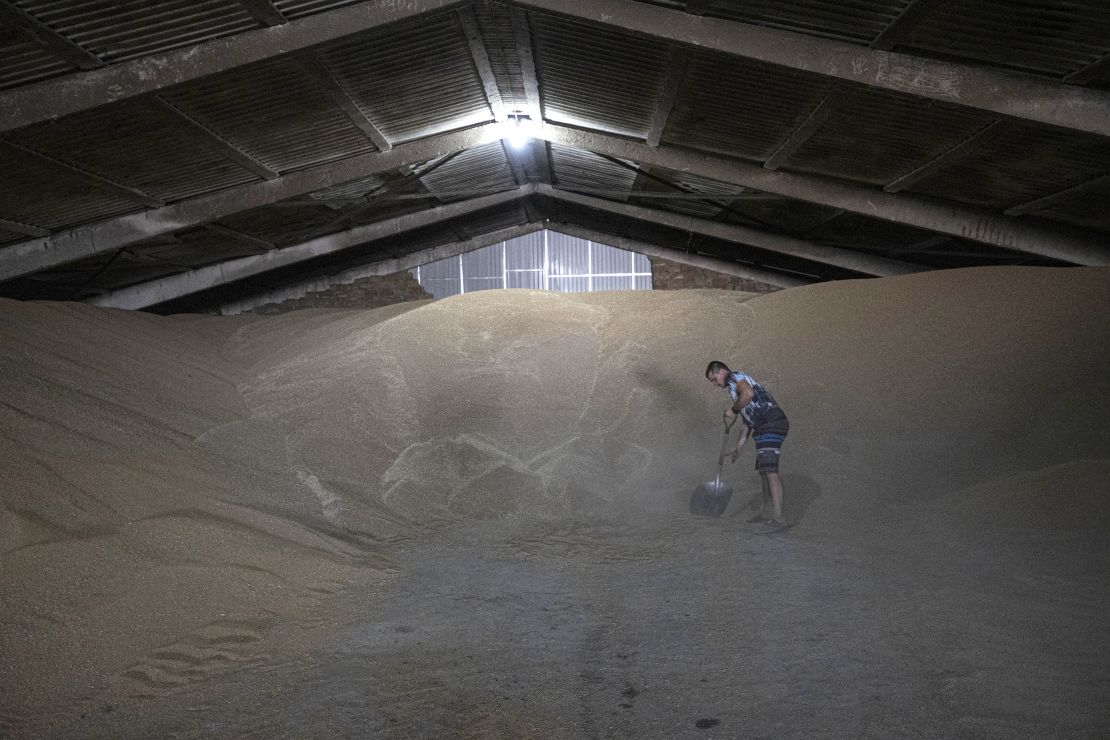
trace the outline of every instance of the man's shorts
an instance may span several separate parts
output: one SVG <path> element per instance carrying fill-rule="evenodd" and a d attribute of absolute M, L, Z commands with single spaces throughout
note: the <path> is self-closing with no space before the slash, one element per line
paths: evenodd
<path fill-rule="evenodd" d="M 761 473 L 778 472 L 782 444 L 789 431 L 789 421 L 785 414 L 779 408 L 772 408 L 753 431 L 753 436 L 756 446 L 756 458 L 755 469 Z"/>

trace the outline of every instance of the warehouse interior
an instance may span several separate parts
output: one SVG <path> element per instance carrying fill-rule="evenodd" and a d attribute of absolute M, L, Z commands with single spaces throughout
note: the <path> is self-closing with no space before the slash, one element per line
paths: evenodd
<path fill-rule="evenodd" d="M 0 0 L 0 472 L 1 735 L 17 737 L 528 737 L 1101 736 L 1108 732 L 1110 566 L 1110 379 L 1110 6 L 1099 0 L 78 0 Z M 762 497 L 750 447 L 723 474 L 737 491 L 721 517 L 693 516 L 689 493 L 716 471 L 726 395 L 703 380 L 711 359 L 734 362 L 768 385 L 793 423 L 782 453 L 787 529 L 770 532 L 749 523 Z"/>

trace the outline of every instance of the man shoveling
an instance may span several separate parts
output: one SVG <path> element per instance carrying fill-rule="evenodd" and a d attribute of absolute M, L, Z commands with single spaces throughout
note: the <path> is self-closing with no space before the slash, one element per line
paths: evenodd
<path fill-rule="evenodd" d="M 716 386 L 727 389 L 734 402 L 725 412 L 726 421 L 737 416 L 744 422 L 737 444 L 731 454 L 731 462 L 735 462 L 749 437 L 754 437 L 756 445 L 756 469 L 762 475 L 763 509 L 749 522 L 781 527 L 786 525 L 782 512 L 783 486 L 778 470 L 782 444 L 789 431 L 788 418 L 771 395 L 750 376 L 742 372 L 733 372 L 721 361 L 711 361 L 706 369 L 706 378 Z"/>

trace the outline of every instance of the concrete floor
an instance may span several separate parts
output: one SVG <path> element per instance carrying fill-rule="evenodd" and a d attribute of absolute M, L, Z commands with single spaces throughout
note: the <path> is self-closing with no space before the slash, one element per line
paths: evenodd
<path fill-rule="evenodd" d="M 341 595 L 359 614 L 353 623 L 307 652 L 240 669 L 160 697 L 100 709 L 61 731 L 58 737 L 611 737 L 615 738 L 848 737 L 1104 737 L 1110 734 L 1110 597 L 1103 583 L 1110 561 L 1103 535 L 963 526 L 934 505 L 892 506 L 852 543 L 808 532 L 804 519 L 787 533 L 760 534 L 743 520 L 749 513 L 736 500 L 723 518 L 595 522 L 515 520 L 467 523 L 396 548 L 401 574 L 386 588 L 351 589 Z"/>

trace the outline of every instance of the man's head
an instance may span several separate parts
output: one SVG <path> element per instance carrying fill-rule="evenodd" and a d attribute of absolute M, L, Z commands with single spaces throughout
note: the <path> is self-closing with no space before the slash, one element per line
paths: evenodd
<path fill-rule="evenodd" d="M 727 387 L 727 380 L 731 371 L 723 362 L 714 360 L 708 364 L 705 373 L 707 379 L 715 385 L 721 388 Z"/>

